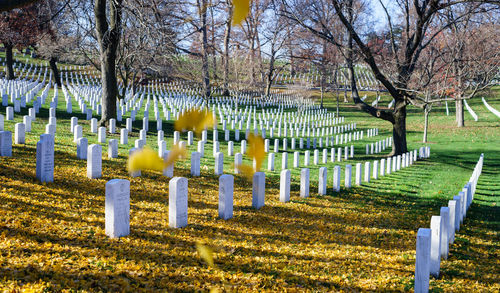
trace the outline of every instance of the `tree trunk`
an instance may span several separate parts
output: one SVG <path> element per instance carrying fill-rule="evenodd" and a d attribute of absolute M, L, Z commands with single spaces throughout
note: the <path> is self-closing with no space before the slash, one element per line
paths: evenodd
<path fill-rule="evenodd" d="M 122 0 L 110 0 L 109 8 L 106 0 L 95 0 L 94 13 L 95 13 L 96 31 L 99 45 L 101 69 L 102 97 L 101 95 L 102 115 L 98 125 L 105 125 L 111 119 L 116 117 L 116 105 L 118 90 L 116 71 L 116 58 L 117 48 L 120 40 L 121 30 Z M 109 9 L 109 21 L 106 13 Z"/>
<path fill-rule="evenodd" d="M 400 155 L 407 152 L 406 129 L 406 105 L 404 99 L 397 99 L 395 102 L 395 110 L 393 114 L 394 119 L 393 128 L 393 140 L 392 151 L 388 156 Z"/>
<path fill-rule="evenodd" d="M 224 39 L 224 64 L 223 87 L 223 96 L 229 96 L 228 79 L 229 81 L 229 45 L 231 33 L 231 25 L 232 21 L 233 9 L 232 3 L 233 2 L 229 1 L 227 2 L 228 8 L 228 18 L 226 23 L 226 27 Z"/>
<path fill-rule="evenodd" d="M 336 117 L 339 117 L 339 106 L 340 94 L 338 89 L 337 87 L 336 93 L 337 91 L 336 104 Z"/>
<path fill-rule="evenodd" d="M 267 75 L 266 80 L 266 86 L 265 95 L 268 96 L 270 95 L 270 92 L 272 84 L 274 71 L 275 55 L 276 53 L 274 49 L 274 40 L 271 44 L 271 56 L 269 62 L 269 66 Z"/>
<path fill-rule="evenodd" d="M 57 67 L 57 60 L 55 57 L 51 57 L 49 61 L 49 64 L 51 69 L 53 73 L 53 78 L 59 88 L 61 88 L 61 80 L 58 68 Z"/>
<path fill-rule="evenodd" d="M 206 98 L 211 95 L 210 82 L 209 70 L 208 59 L 208 47 L 207 24 L 207 7 L 208 3 L 207 0 L 199 0 L 198 6 L 201 23 L 200 32 L 201 32 L 200 36 L 202 61 L 202 78 L 203 94 Z"/>
<path fill-rule="evenodd" d="M 215 40 L 215 29 L 216 31 L 215 25 L 215 21 L 213 12 L 214 8 L 214 6 L 212 2 L 210 1 L 209 7 L 210 5 L 211 23 L 211 50 L 213 67 L 213 82 L 217 83 L 218 76 L 217 75 L 217 58 Z"/>
<path fill-rule="evenodd" d="M 99 123 L 101 125 L 105 124 L 112 118 L 116 118 L 116 103 L 118 92 L 117 80 L 115 68 L 116 52 L 106 52 L 101 58 L 101 71 L 102 93 L 102 112 L 101 119 Z"/>
<path fill-rule="evenodd" d="M 424 126 L 423 141 L 421 142 L 425 143 L 427 142 L 428 132 L 428 127 L 429 117 L 430 111 L 427 106 L 424 109 Z"/>
<path fill-rule="evenodd" d="M 354 68 L 354 51 L 353 38 L 351 33 L 347 32 L 348 37 L 347 40 L 346 57 L 345 57 L 347 65 L 349 82 L 351 87 L 351 96 L 353 99 L 353 101 L 359 98 L 359 94 L 357 89 L 355 73 Z M 348 2 L 348 20 L 352 25 L 354 20 L 352 6 L 354 5 L 352 0 Z"/>
<path fill-rule="evenodd" d="M 456 117 L 457 127 L 463 127 L 465 126 L 464 121 L 464 107 L 463 98 L 462 100 L 460 96 L 456 101 Z"/>
<path fill-rule="evenodd" d="M 7 75 L 7 79 L 10 80 L 16 79 L 15 78 L 15 76 L 13 66 L 13 46 L 8 44 L 3 43 L 6 50 L 6 59 Z"/>
<path fill-rule="evenodd" d="M 321 98 L 320 106 L 322 110 L 324 108 L 323 103 L 324 93 L 323 86 L 321 83 L 320 88 L 320 100 Z"/>

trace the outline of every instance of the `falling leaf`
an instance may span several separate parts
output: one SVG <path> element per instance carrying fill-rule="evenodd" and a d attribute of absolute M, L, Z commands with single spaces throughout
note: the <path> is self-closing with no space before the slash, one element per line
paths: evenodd
<path fill-rule="evenodd" d="M 135 152 L 129 157 L 128 162 L 128 172 L 134 172 L 142 170 L 153 170 L 162 171 L 165 167 L 163 159 L 156 152 L 149 148 L 146 147 L 142 149 Z"/>
<path fill-rule="evenodd" d="M 180 131 L 188 131 L 192 130 L 198 135 L 205 129 L 216 125 L 216 121 L 211 113 L 206 110 L 191 109 L 180 115 L 180 116 L 174 125 L 175 130 Z"/>
<path fill-rule="evenodd" d="M 155 151 L 147 147 L 144 148 L 133 153 L 129 158 L 127 167 L 129 172 L 131 173 L 143 170 L 150 170 L 161 171 L 174 163 L 178 160 L 186 157 L 186 149 L 176 144 L 171 149 L 168 156 L 165 160 L 160 157 Z"/>
<path fill-rule="evenodd" d="M 233 13 L 232 22 L 232 26 L 240 24 L 247 16 L 249 12 L 250 8 L 250 4 L 251 0 L 233 0 L 233 4 L 234 8 Z"/>
<path fill-rule="evenodd" d="M 196 243 L 196 248 L 201 257 L 208 265 L 213 267 L 214 265 L 213 254 L 213 250 L 205 245 L 199 242 Z"/>
<path fill-rule="evenodd" d="M 253 167 L 248 165 L 240 164 L 242 165 L 238 165 L 238 169 L 242 175 L 244 175 L 249 180 L 251 180 L 255 171 Z"/>
<path fill-rule="evenodd" d="M 187 154 L 187 152 L 185 148 L 180 146 L 179 144 L 175 144 L 170 151 L 167 158 L 165 160 L 164 165 L 165 167 L 170 166 L 175 163 L 175 161 L 185 158 Z"/>
<path fill-rule="evenodd" d="M 256 172 L 260 171 L 261 166 L 263 161 L 264 161 L 266 155 L 264 147 L 264 141 L 262 137 L 261 136 L 257 136 L 253 134 L 250 134 L 248 138 L 249 145 L 248 152 L 248 156 L 254 160 L 255 162 L 255 170 Z"/>

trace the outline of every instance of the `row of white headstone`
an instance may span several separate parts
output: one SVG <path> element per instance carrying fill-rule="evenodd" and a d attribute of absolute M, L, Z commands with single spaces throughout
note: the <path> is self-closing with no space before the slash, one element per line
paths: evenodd
<path fill-rule="evenodd" d="M 431 221 L 430 228 L 419 228 L 417 233 L 416 250 L 415 276 L 414 289 L 417 293 L 429 291 L 429 286 L 430 276 L 439 277 L 441 259 L 448 259 L 449 245 L 454 244 L 455 234 L 459 230 L 464 221 L 465 217 L 474 197 L 478 180 L 481 174 L 484 160 L 484 154 L 481 155 L 469 180 L 461 191 L 448 202 L 448 207 L 440 207 L 440 216 L 431 216 Z"/>
<path fill-rule="evenodd" d="M 385 150 L 387 148 L 385 147 L 390 147 L 392 144 L 392 137 L 388 137 L 388 138 L 381 140 L 378 141 L 374 143 L 368 144 L 366 144 L 366 155 L 371 154 L 376 154 L 381 152 Z"/>
<path fill-rule="evenodd" d="M 113 238 L 127 236 L 130 232 L 129 216 L 130 206 L 130 181 L 122 179 L 114 179 L 106 183 L 105 218 L 105 230 L 107 235 Z M 169 226 L 173 228 L 181 228 L 187 226 L 188 222 L 188 179 L 183 177 L 174 177 L 169 182 Z M 219 217 L 225 220 L 233 218 L 233 204 L 234 176 L 229 174 L 222 174 L 222 169 L 219 174 Z M 259 209 L 265 205 L 265 172 L 256 172 L 253 176 L 252 199 L 252 208 Z M 279 200 L 285 203 L 290 200 L 291 170 L 285 169 L 280 172 L 280 191 Z M 309 197 L 310 191 L 310 172 L 309 168 L 302 168 L 300 176 L 300 197 L 305 198 Z M 399 167 L 406 167 L 412 164 L 417 154 L 416 150 L 393 159 L 397 163 L 392 171 L 397 171 Z M 326 167 L 320 167 L 318 181 L 318 195 L 327 195 L 327 185 L 328 179 Z M 341 166 L 334 166 L 333 191 L 340 192 Z M 351 188 L 352 172 L 351 165 L 347 165 L 345 171 L 345 189 Z M 356 166 L 356 185 L 362 185 L 361 175 L 363 166 L 359 162 Z M 365 162 L 365 182 L 370 182 L 370 162 Z M 378 161 L 374 161 L 373 177 L 378 180 Z M 384 175 L 386 170 L 384 166 L 385 159 L 382 159 L 380 174 Z M 423 152 L 424 158 L 429 158 L 429 148 L 424 148 Z M 391 158 L 388 158 L 388 173 L 391 173 Z M 193 163 L 192 165 L 192 176 L 193 174 Z"/>

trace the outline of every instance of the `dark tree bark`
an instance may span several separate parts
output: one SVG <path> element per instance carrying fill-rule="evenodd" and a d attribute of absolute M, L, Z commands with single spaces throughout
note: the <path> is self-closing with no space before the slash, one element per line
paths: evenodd
<path fill-rule="evenodd" d="M 208 50 L 207 22 L 207 6 L 208 4 L 207 0 L 198 0 L 198 5 L 199 15 L 201 22 L 200 31 L 200 35 L 202 62 L 202 79 L 203 93 L 204 97 L 211 97 L 210 78 L 209 73 L 208 54 L 207 50 Z"/>
<path fill-rule="evenodd" d="M 228 8 L 228 18 L 226 24 L 224 40 L 224 62 L 223 67 L 224 65 L 223 84 L 223 96 L 229 96 L 229 90 L 228 86 L 229 76 L 229 45 L 231 34 L 231 27 L 233 12 L 233 8 L 232 3 L 230 0 L 227 2 Z"/>
<path fill-rule="evenodd" d="M 13 66 L 13 47 L 11 44 L 5 43 L 4 42 L 4 46 L 6 50 L 6 60 L 7 74 L 7 78 L 8 80 L 12 80 L 16 78 L 15 77 Z"/>
<path fill-rule="evenodd" d="M 395 100 L 395 109 L 393 113 L 394 120 L 393 125 L 393 147 L 392 151 L 390 155 L 395 155 L 402 154 L 407 152 L 406 131 L 406 104 L 404 100 Z"/>
<path fill-rule="evenodd" d="M 58 68 L 57 67 L 57 58 L 53 57 L 51 57 L 49 61 L 49 64 L 51 69 L 53 73 L 53 78 L 58 87 L 61 88 L 61 80 Z"/>
<path fill-rule="evenodd" d="M 268 70 L 266 78 L 266 86 L 265 95 L 268 96 L 270 95 L 271 85 L 272 87 L 273 76 L 275 69 L 275 60 L 274 41 L 271 45 L 271 55 L 270 57 Z"/>
<path fill-rule="evenodd" d="M 99 123 L 101 125 L 107 124 L 109 120 L 116 117 L 116 104 L 118 93 L 118 89 L 116 71 L 116 66 L 117 48 L 120 40 L 121 30 L 122 4 L 122 0 L 110 0 L 109 6 L 107 0 L 95 0 L 94 7 L 97 37 L 99 45 L 101 69 L 102 95 L 102 114 Z M 107 10 L 109 11 L 109 21 L 106 14 Z"/>

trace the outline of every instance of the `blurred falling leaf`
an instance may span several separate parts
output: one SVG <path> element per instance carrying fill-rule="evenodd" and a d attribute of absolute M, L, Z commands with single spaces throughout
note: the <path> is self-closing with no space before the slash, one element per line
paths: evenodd
<path fill-rule="evenodd" d="M 264 161 L 266 155 L 264 147 L 264 141 L 262 137 L 261 136 L 257 136 L 253 134 L 249 134 L 248 140 L 249 144 L 248 152 L 248 156 L 252 158 L 255 162 L 255 170 L 256 172 L 260 171 L 261 166 L 263 161 Z"/>
<path fill-rule="evenodd" d="M 147 147 L 144 148 L 135 152 L 129 157 L 127 167 L 128 171 L 132 173 L 133 172 L 144 170 L 152 170 L 161 171 L 174 163 L 178 160 L 186 157 L 186 149 L 177 144 L 172 147 L 169 153 L 168 157 L 164 160 L 153 150 Z"/>
<path fill-rule="evenodd" d="M 238 166 L 238 169 L 242 175 L 244 175 L 249 180 L 251 180 L 255 171 L 253 167 L 248 165 L 246 165 L 242 164 Z"/>
<path fill-rule="evenodd" d="M 153 170 L 162 171 L 165 167 L 163 159 L 156 152 L 149 148 L 146 147 L 142 149 L 135 152 L 129 157 L 128 162 L 127 168 L 129 172 L 134 172 L 142 170 Z"/>
<path fill-rule="evenodd" d="M 187 131 L 192 130 L 198 135 L 206 128 L 212 127 L 217 124 L 212 114 L 206 110 L 191 109 L 180 115 L 180 116 L 174 125 L 175 130 L 180 131 Z"/>
<path fill-rule="evenodd" d="M 247 16 L 249 12 L 250 8 L 250 4 L 251 0 L 233 0 L 233 4 L 234 8 L 233 13 L 232 22 L 232 26 L 240 24 Z"/>
<path fill-rule="evenodd" d="M 185 148 L 180 146 L 179 144 L 174 144 L 169 153 L 167 158 L 165 159 L 164 164 L 165 167 L 170 166 L 175 163 L 175 161 L 185 158 L 187 154 L 187 152 Z"/>
<path fill-rule="evenodd" d="M 200 256 L 208 265 L 213 267 L 214 265 L 213 254 L 213 250 L 205 245 L 199 242 L 196 243 L 196 248 Z"/>

